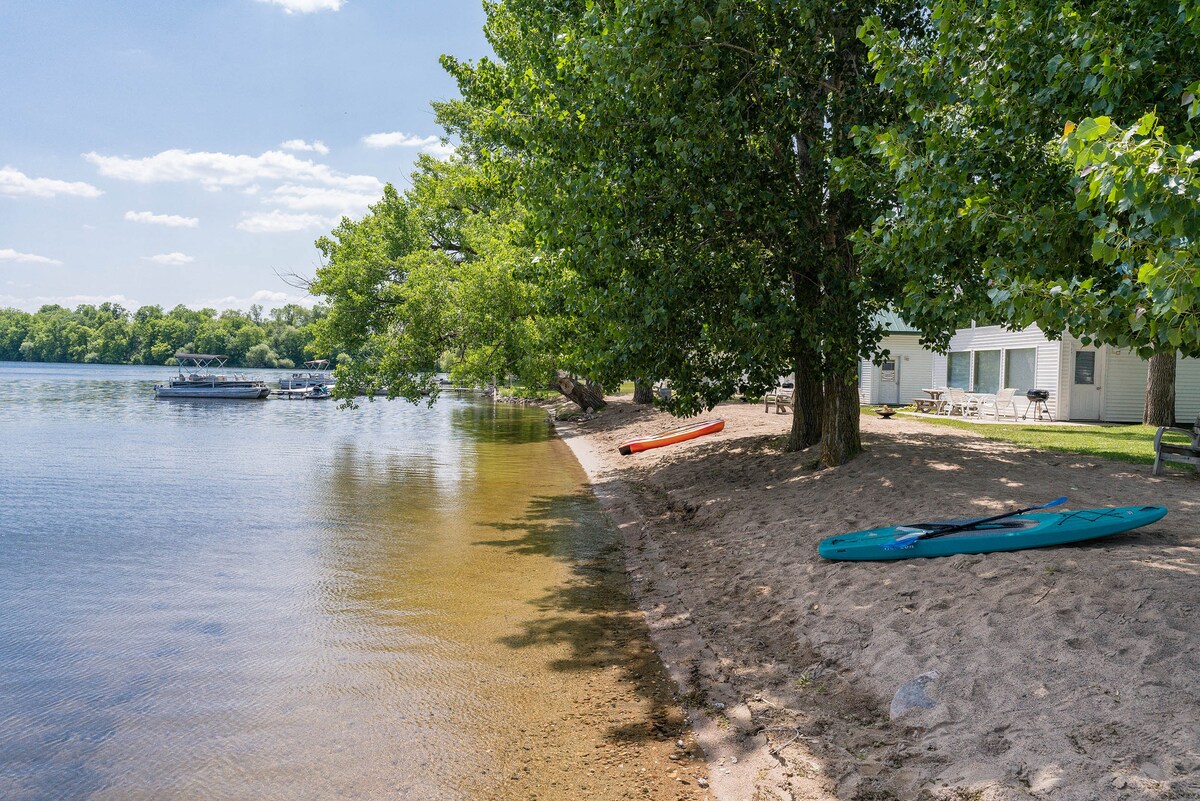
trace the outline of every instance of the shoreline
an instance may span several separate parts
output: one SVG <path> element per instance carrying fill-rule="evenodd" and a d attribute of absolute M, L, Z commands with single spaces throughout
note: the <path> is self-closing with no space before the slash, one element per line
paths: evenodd
<path fill-rule="evenodd" d="M 555 421 L 556 431 L 571 449 L 588 476 L 594 496 L 621 538 L 630 594 L 644 616 L 649 636 L 666 672 L 678 690 L 686 721 L 708 764 L 708 783 L 715 801 L 739 801 L 758 797 L 755 792 L 768 776 L 777 784 L 780 777 L 771 775 L 783 767 L 769 755 L 765 738 L 755 730 L 750 711 L 727 685 L 714 692 L 695 674 L 702 662 L 710 671 L 716 658 L 687 611 L 668 604 L 667 599 L 676 594 L 674 580 L 661 569 L 662 554 L 643 521 L 642 510 L 635 488 L 604 467 L 605 462 L 595 445 L 575 424 Z"/>
<path fill-rule="evenodd" d="M 1200 691 L 1200 491 L 1195 476 L 1150 477 L 1149 467 L 1015 447 L 909 420 L 862 420 L 866 453 L 842 468 L 815 471 L 813 454 L 781 452 L 791 416 L 766 414 L 755 404 L 726 403 L 712 413 L 728 420 L 725 432 L 630 457 L 616 456 L 616 443 L 668 427 L 673 418 L 619 398 L 594 419 L 554 425 L 587 474 L 602 507 L 622 537 L 632 591 L 706 755 L 715 799 L 972 799 L 1006 801 L 1046 797 L 1095 800 L 1200 796 Z M 1088 545 L 894 563 L 829 563 L 815 557 L 820 537 L 897 519 L 945 515 L 947 508 L 985 514 L 1059 494 L 1071 494 L 1071 508 L 1159 502 L 1172 510 L 1160 524 Z M 900 685 L 936 672 L 927 689 L 933 706 L 890 719 L 889 706 Z"/>

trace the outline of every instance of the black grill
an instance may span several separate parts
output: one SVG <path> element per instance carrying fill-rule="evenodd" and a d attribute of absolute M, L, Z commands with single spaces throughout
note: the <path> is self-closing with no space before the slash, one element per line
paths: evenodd
<path fill-rule="evenodd" d="M 1031 401 L 1038 400 L 1045 401 L 1049 399 L 1050 393 L 1048 390 L 1036 389 L 1028 389 L 1025 394 L 1026 398 Z"/>

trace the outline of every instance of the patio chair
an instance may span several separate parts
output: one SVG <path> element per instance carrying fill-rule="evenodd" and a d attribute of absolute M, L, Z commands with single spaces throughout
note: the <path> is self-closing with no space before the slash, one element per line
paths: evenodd
<path fill-rule="evenodd" d="M 948 416 L 953 416 L 957 414 L 964 417 L 978 410 L 978 405 L 975 399 L 968 396 L 965 390 L 958 388 L 948 388 L 944 396 L 945 400 L 942 412 Z"/>
<path fill-rule="evenodd" d="M 981 417 L 989 407 L 993 411 L 994 419 L 998 421 L 1001 409 L 1011 409 L 1014 421 L 1017 419 L 1017 409 L 1014 401 L 1014 397 L 1017 390 L 1013 388 L 1004 388 L 994 395 L 983 396 L 979 403 L 979 413 Z"/>

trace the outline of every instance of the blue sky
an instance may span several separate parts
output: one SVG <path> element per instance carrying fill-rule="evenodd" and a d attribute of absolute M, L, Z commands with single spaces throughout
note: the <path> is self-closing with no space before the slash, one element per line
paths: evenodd
<path fill-rule="evenodd" d="M 343 214 L 360 217 L 387 181 L 404 187 L 418 152 L 446 153 L 429 102 L 456 96 L 456 86 L 436 62 L 442 52 L 473 60 L 487 53 L 480 0 L 174 0 L 44 0 L 0 3 L 0 304 L 33 311 L 46 302 L 69 306 L 113 300 L 131 309 L 148 303 L 246 309 L 255 302 L 270 308 L 305 296 L 278 279 L 276 272 L 311 276 L 320 262 L 312 241 L 329 231 Z"/>

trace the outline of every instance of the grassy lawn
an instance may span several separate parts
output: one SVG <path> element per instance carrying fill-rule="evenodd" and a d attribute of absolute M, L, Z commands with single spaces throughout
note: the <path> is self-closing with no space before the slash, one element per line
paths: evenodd
<path fill-rule="evenodd" d="M 972 431 L 986 438 L 1039 449 L 1094 456 L 1112 460 L 1141 464 L 1152 464 L 1154 459 L 1153 440 L 1157 427 L 1142 425 L 1086 425 L 1058 426 L 1024 425 L 991 425 L 956 419 L 923 417 L 917 419 L 935 425 Z"/>

